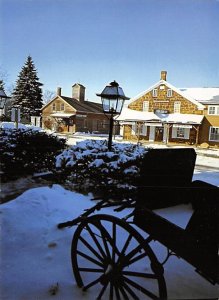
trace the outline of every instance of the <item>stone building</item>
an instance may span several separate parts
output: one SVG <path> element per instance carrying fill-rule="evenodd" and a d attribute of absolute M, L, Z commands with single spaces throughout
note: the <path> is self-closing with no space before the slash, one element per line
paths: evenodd
<path fill-rule="evenodd" d="M 190 88 L 179 89 L 167 82 L 167 71 L 161 71 L 161 77 L 158 82 L 146 90 L 130 100 L 129 105 L 124 108 L 120 116 L 116 118 L 122 126 L 122 134 L 125 140 L 133 140 L 166 143 L 180 143 L 194 145 L 205 143 L 211 146 L 219 147 L 219 88 Z"/>
<path fill-rule="evenodd" d="M 85 87 L 82 85 L 77 83 L 72 86 L 72 97 L 67 97 L 62 95 L 60 86 L 57 89 L 57 95 L 48 103 L 42 108 L 42 127 L 47 129 L 51 129 L 60 132 L 68 132 L 72 133 L 79 132 L 92 132 L 97 131 L 101 133 L 108 133 L 108 118 L 103 114 L 102 104 L 97 103 L 85 100 Z"/>

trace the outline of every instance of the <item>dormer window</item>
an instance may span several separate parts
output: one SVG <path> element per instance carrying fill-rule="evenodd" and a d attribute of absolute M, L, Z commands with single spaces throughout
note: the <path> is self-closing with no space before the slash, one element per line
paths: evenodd
<path fill-rule="evenodd" d="M 167 97 L 172 97 L 172 89 L 168 89 L 167 92 Z"/>
<path fill-rule="evenodd" d="M 153 97 L 157 97 L 158 93 L 157 89 L 153 89 L 152 93 Z"/>

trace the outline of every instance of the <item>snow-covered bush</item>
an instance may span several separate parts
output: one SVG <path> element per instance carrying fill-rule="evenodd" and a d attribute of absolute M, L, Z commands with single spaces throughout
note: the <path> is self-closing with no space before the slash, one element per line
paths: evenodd
<path fill-rule="evenodd" d="M 86 185 L 86 189 L 90 191 L 104 192 L 108 193 L 109 196 L 115 192 L 118 194 L 118 190 L 123 191 L 123 192 L 132 189 L 139 172 L 139 168 L 142 156 L 147 150 L 143 147 L 136 145 L 125 143 L 113 143 L 111 152 L 109 151 L 105 140 L 86 140 L 76 144 L 69 149 L 64 150 L 61 154 L 56 157 L 56 167 L 68 181 L 74 184 L 74 188 L 78 188 L 83 189 Z"/>
<path fill-rule="evenodd" d="M 46 134 L 45 132 L 24 128 L 18 129 L 14 129 L 2 128 L 0 134 L 0 144 L 1 166 L 2 180 L 5 181 L 18 178 L 26 175 L 31 174 L 37 171 L 42 171 L 51 170 L 55 165 L 55 158 L 65 147 L 65 141 L 54 136 Z"/>

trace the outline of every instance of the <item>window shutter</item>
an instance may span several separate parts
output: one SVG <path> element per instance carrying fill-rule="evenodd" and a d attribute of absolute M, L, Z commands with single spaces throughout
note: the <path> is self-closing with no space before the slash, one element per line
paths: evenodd
<path fill-rule="evenodd" d="M 136 123 L 132 125 L 131 135 L 132 133 L 132 135 L 136 135 L 136 128 L 137 130 L 136 126 L 137 128 L 136 124 Z"/>
<path fill-rule="evenodd" d="M 172 138 L 176 138 L 177 136 L 177 128 L 172 128 Z"/>
<path fill-rule="evenodd" d="M 144 123 L 143 126 L 142 131 L 142 135 L 146 136 L 147 134 L 147 127 Z"/>
<path fill-rule="evenodd" d="M 184 131 L 184 137 L 185 139 L 189 139 L 190 135 L 190 129 L 189 128 L 185 128 Z"/>

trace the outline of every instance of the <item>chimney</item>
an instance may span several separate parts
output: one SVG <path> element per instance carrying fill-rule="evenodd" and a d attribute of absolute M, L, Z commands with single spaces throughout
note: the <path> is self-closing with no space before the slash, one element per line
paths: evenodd
<path fill-rule="evenodd" d="M 61 87 L 57 87 L 57 96 L 61 96 Z"/>
<path fill-rule="evenodd" d="M 85 99 L 85 87 L 83 85 L 76 83 L 78 84 L 74 84 L 72 87 L 72 98 L 76 99 L 80 102 L 83 102 Z"/>
<path fill-rule="evenodd" d="M 162 80 L 166 81 L 167 73 L 167 71 L 161 71 L 161 80 Z"/>

